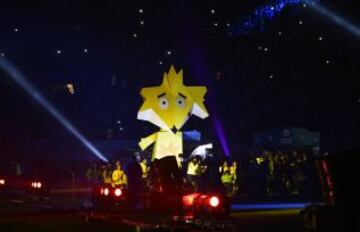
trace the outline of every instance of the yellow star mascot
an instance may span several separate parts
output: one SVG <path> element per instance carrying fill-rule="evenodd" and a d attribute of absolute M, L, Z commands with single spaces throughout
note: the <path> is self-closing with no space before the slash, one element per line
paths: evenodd
<path fill-rule="evenodd" d="M 139 143 L 140 148 L 144 150 L 153 143 L 154 145 L 152 159 L 161 159 L 168 156 L 175 156 L 179 166 L 181 165 L 179 157 L 183 152 L 183 142 L 182 133 L 180 130 L 191 115 L 195 115 L 203 119 L 209 116 L 209 115 L 204 105 L 204 97 L 207 90 L 206 86 L 185 86 L 183 83 L 183 71 L 176 72 L 175 68 L 172 65 L 168 73 L 164 72 L 162 84 L 158 86 L 142 88 L 141 95 L 144 101 L 137 115 L 137 119 L 147 121 L 159 127 L 161 130 L 141 139 Z"/>

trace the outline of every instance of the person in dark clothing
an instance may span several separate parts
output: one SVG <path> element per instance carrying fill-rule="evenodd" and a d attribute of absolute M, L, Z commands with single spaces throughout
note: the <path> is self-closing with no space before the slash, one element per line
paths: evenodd
<path fill-rule="evenodd" d="M 218 193 L 222 195 L 227 195 L 227 191 L 224 185 L 221 180 L 221 174 L 217 168 L 218 166 L 215 161 L 209 161 L 207 164 L 207 168 L 203 174 L 201 175 L 198 188 L 199 192 L 209 193 L 208 192 Z"/>
<path fill-rule="evenodd" d="M 275 159 L 275 171 L 274 169 L 276 183 L 278 195 L 287 195 L 289 192 L 289 167 L 288 158 L 286 154 L 281 151 L 280 151 L 276 154 Z"/>
<path fill-rule="evenodd" d="M 156 178 L 160 181 L 162 187 L 165 192 L 177 192 L 182 182 L 182 178 L 181 171 L 177 165 L 176 159 L 174 159 L 174 156 L 168 156 L 161 159 L 155 159 L 153 162 L 153 167 L 157 170 L 157 174 Z"/>
<path fill-rule="evenodd" d="M 128 192 L 128 196 L 130 204 L 134 208 L 138 208 L 140 207 L 139 200 L 139 194 L 143 191 L 142 180 L 142 170 L 138 160 L 139 157 L 134 155 L 133 160 L 128 164 L 127 169 Z"/>
<path fill-rule="evenodd" d="M 175 156 L 167 156 L 160 159 L 154 159 L 151 164 L 149 172 L 150 186 L 150 196 L 149 207 L 155 211 L 164 212 L 171 212 L 179 210 L 181 206 L 181 201 L 180 201 L 183 189 L 184 179 L 182 178 L 181 171 L 178 166 Z"/>

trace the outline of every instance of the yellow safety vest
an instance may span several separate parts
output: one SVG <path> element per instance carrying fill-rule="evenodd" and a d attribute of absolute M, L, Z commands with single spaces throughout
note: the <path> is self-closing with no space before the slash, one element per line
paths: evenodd
<path fill-rule="evenodd" d="M 113 170 L 112 176 L 112 180 L 114 185 L 126 185 L 127 183 L 127 179 L 126 175 L 123 170 L 115 170 L 114 172 Z"/>

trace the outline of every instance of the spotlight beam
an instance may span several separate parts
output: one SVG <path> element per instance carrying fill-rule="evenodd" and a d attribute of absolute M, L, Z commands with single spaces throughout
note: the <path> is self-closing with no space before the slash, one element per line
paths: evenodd
<path fill-rule="evenodd" d="M 326 7 L 319 4 L 313 1 L 309 0 L 304 0 L 304 2 L 308 4 L 309 8 L 318 13 L 326 17 L 331 20 L 331 21 L 344 29 L 345 29 L 357 37 L 360 38 L 360 29 L 357 25 L 353 24 Z"/>
<path fill-rule="evenodd" d="M 219 138 L 221 146 L 225 156 L 230 157 L 230 153 L 229 148 L 227 141 L 227 139 L 225 135 L 223 127 L 217 115 L 214 115 L 213 119 L 213 123 L 214 123 L 218 138 Z"/>
<path fill-rule="evenodd" d="M 19 85 L 38 103 L 56 119 L 70 132 L 87 148 L 96 156 L 103 161 L 108 162 L 108 159 L 89 141 L 85 137 L 85 136 L 80 133 L 64 115 L 62 115 L 60 111 L 51 103 L 24 77 L 11 63 L 7 61 L 3 58 L 0 58 L 0 68 L 2 69 Z"/>

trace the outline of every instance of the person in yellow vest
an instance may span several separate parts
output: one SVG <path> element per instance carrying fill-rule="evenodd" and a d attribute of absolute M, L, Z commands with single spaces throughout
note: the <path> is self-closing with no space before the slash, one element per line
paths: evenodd
<path fill-rule="evenodd" d="M 220 167 L 219 166 L 219 171 L 222 176 L 224 173 L 229 171 L 229 167 L 227 162 L 226 159 Z"/>
<path fill-rule="evenodd" d="M 192 157 L 188 163 L 187 170 L 187 178 L 189 182 L 190 183 L 191 183 L 194 188 L 195 190 L 197 186 L 198 177 L 199 173 L 200 165 L 198 161 L 195 157 Z"/>
<path fill-rule="evenodd" d="M 233 175 L 231 175 L 229 170 L 228 170 L 224 172 L 223 172 L 221 176 L 221 180 L 225 187 L 227 191 L 227 193 L 230 197 L 232 195 L 233 191 Z"/>
<path fill-rule="evenodd" d="M 112 173 L 112 185 L 113 187 L 120 186 L 127 186 L 127 178 L 125 173 L 123 169 L 122 171 L 121 165 L 119 161 L 117 161 L 116 164 L 116 168 Z"/>
<path fill-rule="evenodd" d="M 145 179 L 148 177 L 149 168 L 147 164 L 147 160 L 146 159 L 142 159 L 140 163 L 140 164 L 142 171 L 142 178 Z"/>
<path fill-rule="evenodd" d="M 102 167 L 102 172 L 103 182 L 106 184 L 111 184 L 112 182 L 112 171 L 111 164 L 107 164 L 107 165 Z"/>
<path fill-rule="evenodd" d="M 232 191 L 234 195 L 237 192 L 238 188 L 237 183 L 238 179 L 237 172 L 238 171 L 237 167 L 237 163 L 238 162 L 234 161 L 233 162 L 229 169 L 230 171 L 230 175 L 232 176 L 233 186 Z"/>

